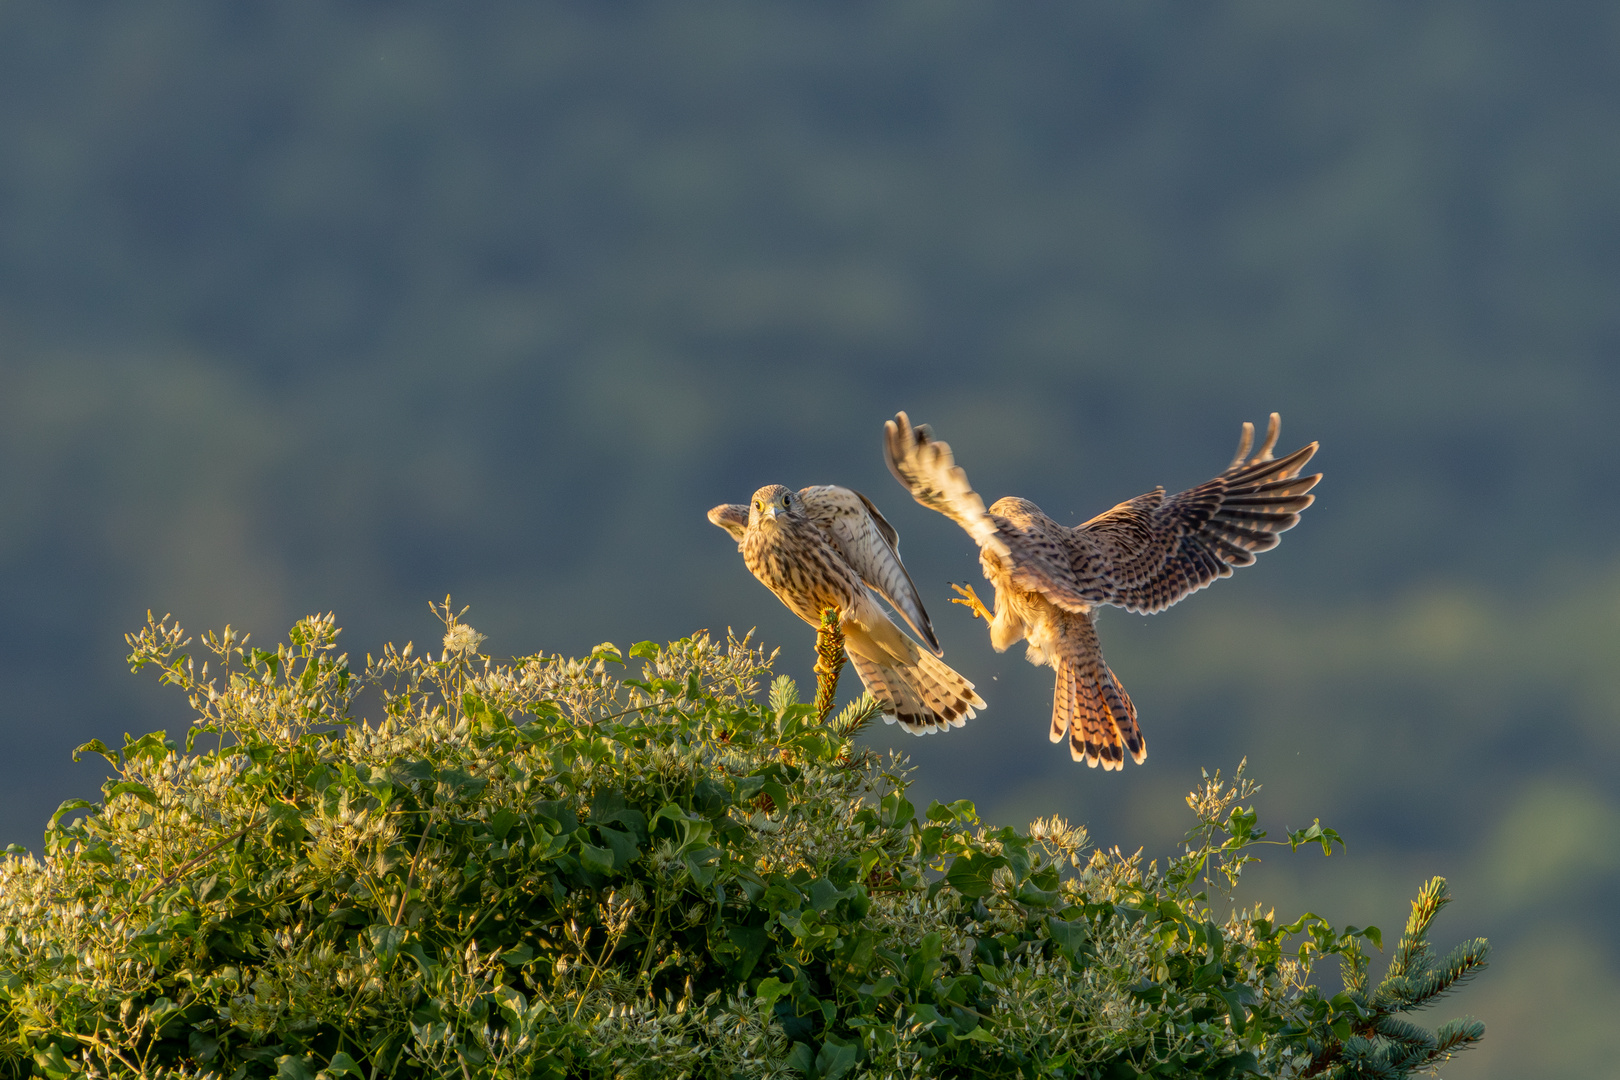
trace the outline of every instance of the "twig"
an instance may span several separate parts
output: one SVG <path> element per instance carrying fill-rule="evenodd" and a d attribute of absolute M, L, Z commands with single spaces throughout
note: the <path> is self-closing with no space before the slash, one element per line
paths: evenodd
<path fill-rule="evenodd" d="M 137 903 L 143 903 L 161 889 L 172 883 L 182 875 L 203 862 L 223 847 L 236 841 L 258 826 L 261 819 L 255 819 L 241 829 L 211 846 L 148 888 L 138 899 Z"/>
<path fill-rule="evenodd" d="M 428 822 L 425 824 L 423 834 L 413 855 L 398 907 L 389 925 L 394 926 L 401 925 L 412 887 L 413 888 L 419 860 L 435 822 L 430 811 Z"/>

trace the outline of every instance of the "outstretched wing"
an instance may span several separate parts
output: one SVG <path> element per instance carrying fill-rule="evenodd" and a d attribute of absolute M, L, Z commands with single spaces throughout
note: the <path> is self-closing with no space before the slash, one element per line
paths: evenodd
<path fill-rule="evenodd" d="M 937 655 L 942 650 L 915 586 L 899 557 L 897 533 L 864 495 L 846 488 L 834 486 L 813 486 L 799 491 L 805 513 L 822 530 L 864 582 L 885 598 Z"/>
<path fill-rule="evenodd" d="M 1220 578 L 1230 576 L 1234 567 L 1252 565 L 1256 554 L 1278 545 L 1281 533 L 1297 524 L 1300 513 L 1315 500 L 1308 492 L 1321 478 L 1321 474 L 1298 475 L 1319 447 L 1314 442 L 1278 460 L 1271 456 L 1280 425 L 1279 415 L 1272 413 L 1265 443 L 1259 453 L 1245 461 L 1253 439 L 1253 426 L 1245 423 L 1235 462 L 1211 481 L 1167 498 L 1161 488 L 1121 504 L 1072 530 L 1073 567 L 1097 601 L 1145 614 L 1160 611 Z"/>
<path fill-rule="evenodd" d="M 722 504 L 711 509 L 708 513 L 708 519 L 715 525 L 724 529 L 741 545 L 748 525 L 749 509 L 745 504 Z"/>
<path fill-rule="evenodd" d="M 956 465 L 949 444 L 934 439 L 928 425 L 912 426 L 906 413 L 902 411 L 885 424 L 885 459 L 891 471 L 917 502 L 948 517 L 964 529 L 981 549 L 1005 558 L 1010 554 L 1009 545 L 977 492 L 971 487 L 963 470 Z"/>
<path fill-rule="evenodd" d="M 885 425 L 885 458 L 892 472 L 918 502 L 949 517 L 967 531 L 984 553 L 1005 568 L 1016 588 L 1044 593 L 1057 604 L 1079 610 L 1086 604 L 1069 572 L 1065 531 L 1026 500 L 1002 500 L 997 507 L 1015 503 L 1020 510 L 1011 517 L 987 511 L 981 497 L 970 485 L 963 470 L 955 464 L 949 444 L 934 439 L 928 425 L 912 426 L 903 410 Z"/>

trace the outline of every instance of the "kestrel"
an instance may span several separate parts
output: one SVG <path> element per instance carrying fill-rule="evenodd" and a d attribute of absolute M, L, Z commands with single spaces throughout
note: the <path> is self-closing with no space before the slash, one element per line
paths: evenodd
<path fill-rule="evenodd" d="M 837 486 L 813 486 L 794 492 L 778 484 L 758 489 L 749 505 L 720 505 L 709 511 L 708 518 L 736 538 L 749 570 L 805 622 L 819 627 L 823 609 L 836 608 L 849 658 L 869 692 L 882 704 L 884 719 L 920 736 L 961 725 L 986 704 L 966 679 L 915 643 L 888 618 L 872 593 L 881 593 L 936 655 L 942 652 L 918 593 L 899 557 L 897 533 L 864 495 Z"/>
<path fill-rule="evenodd" d="M 1106 604 L 1142 614 L 1157 613 L 1272 548 L 1315 499 L 1308 493 L 1322 475 L 1298 475 L 1319 446 L 1314 442 L 1280 459 L 1272 457 L 1281 418 L 1272 412 L 1265 443 L 1251 459 L 1254 425 L 1244 422 L 1237 454 L 1224 472 L 1199 486 L 1169 497 L 1160 486 L 1073 528 L 1058 525 L 1029 500 L 1007 496 L 986 509 L 945 442 L 936 441 L 927 425 L 914 427 L 903 411 L 886 424 L 885 454 L 890 469 L 920 504 L 941 512 L 962 526 L 979 546 L 983 574 L 995 587 L 995 611 L 989 612 L 970 587 L 953 586 L 976 616 L 988 621 L 992 646 L 999 652 L 1027 637 L 1027 660 L 1056 669 L 1050 739 L 1059 743 L 1067 733 L 1073 760 L 1122 770 L 1125 750 L 1139 764 L 1147 752 L 1132 701 L 1103 658 L 1094 625 L 1094 608 Z"/>

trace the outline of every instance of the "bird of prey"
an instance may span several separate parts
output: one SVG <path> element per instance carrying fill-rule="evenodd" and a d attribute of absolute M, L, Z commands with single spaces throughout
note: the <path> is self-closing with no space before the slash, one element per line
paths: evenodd
<path fill-rule="evenodd" d="M 758 489 L 748 505 L 726 504 L 708 511 L 709 520 L 734 536 L 751 572 L 806 623 L 819 627 L 824 608 L 837 609 L 848 656 L 865 686 L 882 705 L 884 719 L 920 736 L 963 724 L 986 704 L 970 682 L 937 658 L 942 651 L 916 589 L 899 558 L 897 533 L 864 495 L 838 486 L 813 486 L 794 492 L 777 484 Z M 881 593 L 933 652 L 924 651 L 888 618 L 872 593 Z"/>
<path fill-rule="evenodd" d="M 1146 749 L 1132 701 L 1103 658 L 1094 625 L 1094 608 L 1107 604 L 1144 615 L 1159 612 L 1273 547 L 1315 498 L 1308 493 L 1322 475 L 1298 475 L 1319 446 L 1314 442 L 1280 459 L 1273 456 L 1281 418 L 1272 412 L 1265 442 L 1251 459 L 1254 425 L 1244 422 L 1237 453 L 1226 470 L 1204 484 L 1167 497 L 1162 487 L 1122 503 L 1074 528 L 1059 525 L 1028 500 L 1007 496 L 986 509 L 946 444 L 935 439 L 927 425 L 913 427 L 903 411 L 885 425 L 885 453 L 890 469 L 918 502 L 955 520 L 978 543 L 983 574 L 995 587 L 993 614 L 970 588 L 952 585 L 975 616 L 987 620 L 993 647 L 999 652 L 1026 638 L 1028 661 L 1056 669 L 1050 739 L 1058 743 L 1067 735 L 1073 760 L 1122 770 L 1126 750 L 1137 764 L 1145 759 Z"/>

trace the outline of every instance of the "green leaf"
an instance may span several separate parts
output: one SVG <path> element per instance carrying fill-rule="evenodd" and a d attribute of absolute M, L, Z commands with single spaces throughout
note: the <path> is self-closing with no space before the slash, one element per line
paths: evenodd
<path fill-rule="evenodd" d="M 72 761 L 79 762 L 81 753 L 95 752 L 100 754 L 110 762 L 113 766 L 118 767 L 122 765 L 120 758 L 100 739 L 93 739 L 75 748 L 72 755 Z"/>
<path fill-rule="evenodd" d="M 764 1006 L 767 1011 L 773 1008 L 778 999 L 790 992 L 792 988 L 791 983 L 785 983 L 773 976 L 762 979 L 755 991 L 757 997 L 764 1001 Z"/>
<path fill-rule="evenodd" d="M 1345 930 L 1346 936 L 1361 936 L 1373 943 L 1375 947 L 1382 951 L 1382 934 L 1379 927 L 1371 925 L 1363 929 L 1359 929 L 1353 926 L 1346 926 Z"/>
<path fill-rule="evenodd" d="M 531 811 L 535 819 L 550 826 L 553 833 L 572 833 L 579 825 L 577 816 L 566 802 L 559 800 L 543 800 L 534 804 Z"/>
<path fill-rule="evenodd" d="M 580 861 L 588 871 L 605 876 L 611 875 L 615 862 L 614 851 L 610 848 L 598 847 L 587 842 L 581 842 L 580 849 Z"/>
<path fill-rule="evenodd" d="M 63 1080 L 79 1071 L 67 1062 L 60 1048 L 53 1043 L 43 1051 L 34 1053 L 33 1058 L 40 1069 L 50 1080 Z"/>
<path fill-rule="evenodd" d="M 931 1005 L 924 1003 L 913 1004 L 911 1020 L 914 1024 L 926 1026 L 940 1025 L 946 1023 L 944 1017 Z"/>
<path fill-rule="evenodd" d="M 989 855 L 982 852 L 974 852 L 954 859 L 947 871 L 945 881 L 965 896 L 976 899 L 992 892 L 991 876 L 995 869 L 1007 866 L 1007 859 L 999 855 Z"/>
<path fill-rule="evenodd" d="M 807 1077 L 815 1076 L 814 1069 L 815 1051 L 808 1043 L 798 1042 L 792 1046 L 787 1058 L 788 1067 L 797 1071 Z"/>
<path fill-rule="evenodd" d="M 623 870 L 633 863 L 641 856 L 636 837 L 632 833 L 610 826 L 599 826 L 597 830 L 598 834 L 612 852 L 613 860 L 613 868 Z"/>
<path fill-rule="evenodd" d="M 656 660 L 660 653 L 660 646 L 652 641 L 643 641 L 630 646 L 629 656 L 633 658 Z"/>
<path fill-rule="evenodd" d="M 372 952 L 377 958 L 385 972 L 391 968 L 397 956 L 405 936 L 405 931 L 401 927 L 384 924 L 374 924 L 366 928 L 365 932 Z"/>
<path fill-rule="evenodd" d="M 1045 921 L 1049 936 L 1058 950 L 1073 963 L 1082 962 L 1087 953 L 1091 936 L 1091 929 L 1088 921 L 1083 918 L 1072 921 L 1067 921 L 1048 916 Z"/>
<path fill-rule="evenodd" d="M 747 981 L 769 943 L 769 935 L 763 926 L 734 925 L 726 928 L 725 939 L 731 950 L 726 968 L 731 977 L 741 982 Z"/>
<path fill-rule="evenodd" d="M 145 734 L 138 739 L 133 739 L 126 733 L 122 756 L 125 761 L 142 760 L 158 763 L 167 758 L 170 753 L 176 750 L 177 746 L 167 740 L 165 731 L 161 730 Z"/>
<path fill-rule="evenodd" d="M 731 800 L 724 784 L 712 778 L 704 777 L 694 786 L 692 801 L 694 810 L 711 817 L 722 812 Z"/>
<path fill-rule="evenodd" d="M 862 1056 L 861 1045 L 857 1042 L 848 1042 L 829 1036 L 823 1044 L 815 1060 L 815 1067 L 822 1080 L 838 1080 L 848 1073 L 860 1062 Z"/>
<path fill-rule="evenodd" d="M 336 1076 L 351 1075 L 364 1080 L 365 1072 L 357 1062 L 346 1052 L 338 1051 L 331 1059 L 327 1068 L 317 1074 L 317 1080 L 333 1080 Z"/>
<path fill-rule="evenodd" d="M 503 807 L 492 814 L 489 820 L 489 827 L 492 835 L 498 840 L 504 839 L 519 818 L 511 809 Z"/>
<path fill-rule="evenodd" d="M 310 1066 L 309 1060 L 306 1056 L 289 1054 L 280 1056 L 276 1059 L 278 1080 L 316 1080 L 316 1073 Z"/>
<path fill-rule="evenodd" d="M 121 781 L 110 786 L 106 791 L 106 795 L 108 802 L 122 794 L 132 794 L 141 801 L 154 806 L 159 805 L 159 800 L 155 793 L 146 785 L 135 781 Z"/>
<path fill-rule="evenodd" d="M 488 781 L 482 778 L 475 777 L 464 770 L 458 768 L 444 769 L 438 773 L 438 794 L 455 799 L 466 800 L 474 799 L 482 792 Z"/>
<path fill-rule="evenodd" d="M 437 973 L 439 966 L 431 960 L 420 942 L 412 942 L 400 949 L 400 953 L 411 958 L 417 965 L 422 974 L 431 978 Z"/>
<path fill-rule="evenodd" d="M 1226 1006 L 1232 1029 L 1235 1034 L 1240 1037 L 1244 1034 L 1247 1024 L 1247 1018 L 1241 994 L 1236 990 L 1221 988 L 1216 988 L 1214 992 Z"/>
<path fill-rule="evenodd" d="M 501 1012 L 505 1015 L 509 1024 L 516 1024 L 528 1010 L 527 1000 L 521 992 L 510 986 L 503 985 L 495 988 L 493 995 Z"/>
<path fill-rule="evenodd" d="M 219 1052 L 219 1040 L 215 1035 L 192 1028 L 188 1036 L 188 1043 L 191 1056 L 204 1063 L 211 1061 Z"/>
<path fill-rule="evenodd" d="M 1311 826 L 1305 829 L 1291 831 L 1288 833 L 1291 850 L 1297 850 L 1300 846 L 1311 843 L 1319 843 L 1325 856 L 1332 856 L 1332 844 L 1337 843 L 1342 849 L 1345 845 L 1343 840 L 1335 830 L 1321 826 L 1320 820 L 1316 819 Z"/>
<path fill-rule="evenodd" d="M 1231 1070 L 1233 1074 L 1245 1074 L 1264 1075 L 1264 1071 L 1253 1051 L 1244 1051 L 1225 1063 Z"/>
<path fill-rule="evenodd" d="M 67 814 L 74 810 L 92 808 L 93 804 L 81 798 L 67 800 L 61 803 L 50 819 L 47 829 L 52 830 L 57 828 L 61 819 Z"/>

